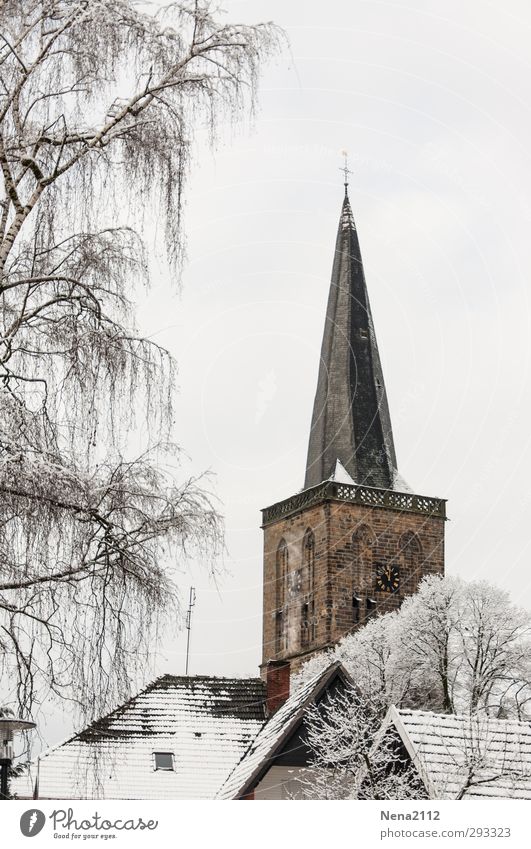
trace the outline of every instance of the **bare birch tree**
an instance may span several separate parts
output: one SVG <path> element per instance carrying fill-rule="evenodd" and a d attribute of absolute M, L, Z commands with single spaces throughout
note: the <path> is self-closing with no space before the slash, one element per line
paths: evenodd
<path fill-rule="evenodd" d="M 251 26 L 218 23 L 210 1 L 173 3 L 157 14 L 146 14 L 134 0 L 8 0 L 0 3 L 0 275 L 1 297 L 0 381 L 0 685 L 20 711 L 29 711 L 50 694 L 74 700 L 86 717 L 99 713 L 125 694 L 138 668 L 143 668 L 161 613 L 170 613 L 176 597 L 174 575 L 167 563 L 194 548 L 208 559 L 220 548 L 221 522 L 200 480 L 179 481 L 175 473 L 180 450 L 172 441 L 172 363 L 167 353 L 134 332 L 134 287 L 150 279 L 142 237 L 143 216 L 157 207 L 171 266 L 176 270 L 183 255 L 182 205 L 193 128 L 208 126 L 213 142 L 220 120 L 237 119 L 254 100 L 260 62 L 279 48 L 278 31 L 270 24 Z M 134 428 L 150 436 L 139 457 L 129 454 Z"/>

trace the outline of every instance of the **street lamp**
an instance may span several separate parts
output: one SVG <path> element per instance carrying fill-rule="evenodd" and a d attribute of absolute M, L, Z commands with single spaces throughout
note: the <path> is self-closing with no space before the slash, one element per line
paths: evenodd
<path fill-rule="evenodd" d="M 1 769 L 0 792 L 0 800 L 8 800 L 8 776 L 14 755 L 13 750 L 13 738 L 15 734 L 35 727 L 35 723 L 33 722 L 10 716 L 0 716 L 0 765 Z"/>

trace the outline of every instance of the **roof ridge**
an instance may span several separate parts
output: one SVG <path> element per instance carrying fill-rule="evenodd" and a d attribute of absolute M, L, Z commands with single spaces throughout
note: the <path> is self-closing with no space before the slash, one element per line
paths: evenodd
<path fill-rule="evenodd" d="M 263 681 L 259 676 L 230 676 L 208 675 L 175 675 L 171 673 L 165 673 L 153 682 L 156 683 L 165 679 L 182 681 L 199 680 L 205 680 L 212 681 L 210 680 L 223 681 L 241 681 L 245 682 L 252 681 Z"/>
<path fill-rule="evenodd" d="M 492 723 L 499 723 L 506 726 L 512 724 L 528 726 L 531 731 L 531 720 L 525 720 L 512 717 L 505 718 L 489 716 L 488 714 L 478 712 L 474 713 L 456 713 L 440 712 L 432 710 L 409 708 L 401 708 L 395 706 L 400 716 L 411 715 L 428 715 L 443 719 L 450 719 L 463 720 L 470 719 L 481 720 Z"/>

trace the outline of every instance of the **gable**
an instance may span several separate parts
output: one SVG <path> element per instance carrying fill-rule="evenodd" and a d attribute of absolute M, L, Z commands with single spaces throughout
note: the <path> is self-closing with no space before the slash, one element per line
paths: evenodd
<path fill-rule="evenodd" d="M 396 728 L 431 798 L 447 799 L 474 798 L 510 798 L 531 799 L 531 723 L 495 719 L 482 715 L 437 714 L 429 711 L 413 710 L 398 710 L 392 706 L 382 730 L 392 725 Z"/>
<path fill-rule="evenodd" d="M 310 704 L 319 702 L 327 692 L 333 692 L 336 687 L 352 686 L 352 681 L 340 663 L 336 662 L 325 670 L 320 672 L 287 699 L 286 701 L 265 724 L 242 758 L 221 788 L 217 798 L 240 799 L 251 791 L 273 765 L 305 766 L 308 760 L 308 751 L 304 741 L 303 714 Z"/>
<path fill-rule="evenodd" d="M 307 742 L 306 718 L 304 714 L 284 742 L 275 756 L 271 759 L 271 765 L 280 766 L 307 767 L 312 763 L 312 752 Z M 326 688 L 315 701 L 318 710 L 325 703 L 327 698 L 332 698 L 340 691 L 344 691 L 346 684 L 345 679 L 338 673 L 331 679 Z"/>

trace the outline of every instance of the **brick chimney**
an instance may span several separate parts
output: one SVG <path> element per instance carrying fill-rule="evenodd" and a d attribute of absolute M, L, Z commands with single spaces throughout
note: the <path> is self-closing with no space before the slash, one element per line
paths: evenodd
<path fill-rule="evenodd" d="M 271 660 L 267 663 L 266 674 L 266 707 L 268 716 L 271 716 L 288 699 L 290 692 L 290 665 L 289 661 L 279 660 Z"/>

